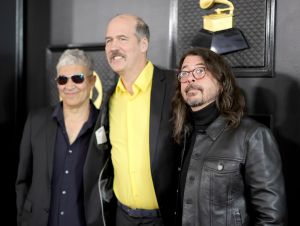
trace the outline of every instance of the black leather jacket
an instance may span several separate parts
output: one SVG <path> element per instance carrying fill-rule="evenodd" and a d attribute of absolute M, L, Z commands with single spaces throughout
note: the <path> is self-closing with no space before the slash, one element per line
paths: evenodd
<path fill-rule="evenodd" d="M 286 206 L 284 182 L 281 166 L 281 158 L 277 147 L 276 142 L 269 129 L 249 118 L 244 118 L 238 128 L 228 128 L 226 119 L 220 116 L 207 128 L 206 133 L 197 135 L 187 174 L 185 186 L 182 210 L 182 225 L 185 226 L 250 226 L 284 225 L 286 216 Z"/>

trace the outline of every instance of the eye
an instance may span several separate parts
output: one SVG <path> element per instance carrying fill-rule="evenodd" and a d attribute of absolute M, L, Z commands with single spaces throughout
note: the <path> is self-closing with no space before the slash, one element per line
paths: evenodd
<path fill-rule="evenodd" d="M 128 39 L 128 37 L 126 36 L 120 36 L 119 39 L 121 41 L 127 41 Z"/>
<path fill-rule="evenodd" d="M 182 77 L 184 77 L 188 76 L 189 72 L 183 71 L 181 72 L 180 72 L 179 76 Z"/>
<path fill-rule="evenodd" d="M 197 68 L 194 70 L 194 74 L 195 73 L 198 75 L 200 75 L 204 73 L 205 69 L 203 68 Z"/>

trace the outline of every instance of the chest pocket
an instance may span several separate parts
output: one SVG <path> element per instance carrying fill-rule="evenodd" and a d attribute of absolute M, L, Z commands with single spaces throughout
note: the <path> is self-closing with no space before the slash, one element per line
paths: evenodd
<path fill-rule="evenodd" d="M 209 202 L 215 204 L 215 205 L 226 206 L 233 201 L 235 197 L 240 195 L 243 190 L 243 181 L 240 166 L 240 161 L 235 161 L 220 159 L 205 159 L 202 174 L 202 183 L 201 183 L 203 198 L 209 199 Z"/>

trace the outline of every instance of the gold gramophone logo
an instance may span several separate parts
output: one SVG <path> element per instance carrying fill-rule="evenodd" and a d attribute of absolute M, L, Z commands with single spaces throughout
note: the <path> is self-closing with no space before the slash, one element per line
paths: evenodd
<path fill-rule="evenodd" d="M 196 34 L 192 40 L 191 45 L 194 46 L 206 47 L 219 54 L 225 54 L 234 52 L 249 48 L 248 44 L 241 30 L 240 30 L 234 26 L 234 6 L 232 2 L 227 0 L 200 0 L 199 3 L 200 8 L 206 10 L 212 8 L 216 5 L 222 4 L 227 6 L 224 8 L 218 8 L 214 9 L 214 13 L 203 16 L 203 25 L 201 30 Z"/>
<path fill-rule="evenodd" d="M 208 9 L 214 6 L 214 4 L 218 3 L 220 4 L 224 4 L 228 6 L 227 8 L 218 8 L 214 10 L 216 12 L 213 14 L 203 16 L 203 28 L 209 31 L 210 31 L 214 32 L 228 29 L 233 28 L 233 15 L 234 7 L 232 3 L 230 1 L 226 0 L 200 0 L 199 3 L 200 8 L 204 9 Z"/>
<path fill-rule="evenodd" d="M 99 109 L 101 105 L 102 99 L 102 84 L 99 76 L 95 70 L 93 73 L 93 75 L 97 77 L 96 78 L 95 87 L 91 91 L 90 96 L 90 100 L 91 98 L 93 102 L 95 106 L 95 107 Z"/>

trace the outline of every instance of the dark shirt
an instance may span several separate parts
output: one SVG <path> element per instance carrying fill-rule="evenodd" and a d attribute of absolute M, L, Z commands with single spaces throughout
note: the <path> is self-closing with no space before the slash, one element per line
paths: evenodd
<path fill-rule="evenodd" d="M 192 154 L 195 141 L 197 133 L 198 134 L 204 134 L 208 126 L 219 116 L 219 112 L 216 106 L 215 102 L 212 103 L 199 111 L 195 112 L 190 112 L 193 125 L 193 131 L 190 140 L 189 148 L 184 151 L 187 151 L 184 156 L 184 159 L 181 173 L 180 182 L 180 195 L 181 207 L 183 203 L 183 197 L 185 185 L 186 178 L 188 170 L 190 159 Z"/>
<path fill-rule="evenodd" d="M 91 102 L 91 108 L 88 120 L 84 124 L 79 133 L 75 141 L 70 145 L 68 137 L 65 127 L 62 104 L 59 104 L 55 109 L 52 116 L 54 120 L 56 120 L 58 125 L 56 139 L 53 163 L 53 169 L 51 189 L 51 200 L 48 224 L 48 226 L 86 226 L 83 199 L 83 169 L 87 153 L 90 138 L 92 134 L 98 111 Z"/>

